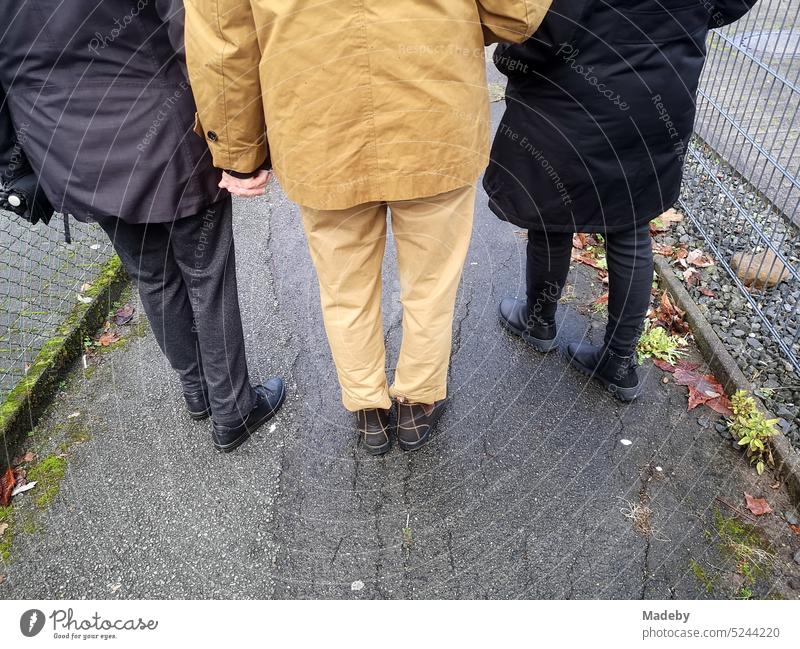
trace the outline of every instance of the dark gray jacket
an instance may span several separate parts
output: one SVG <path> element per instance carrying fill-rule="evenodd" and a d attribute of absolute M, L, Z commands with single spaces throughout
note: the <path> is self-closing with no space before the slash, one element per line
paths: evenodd
<path fill-rule="evenodd" d="M 218 172 L 214 170 L 204 141 L 193 133 L 195 106 L 185 73 L 182 51 L 183 9 L 181 0 L 23 0 L 7 4 L 0 36 L 0 183 L 31 168 L 55 209 L 85 220 L 100 216 L 116 216 L 130 223 L 167 222 L 195 214 L 219 198 Z"/>

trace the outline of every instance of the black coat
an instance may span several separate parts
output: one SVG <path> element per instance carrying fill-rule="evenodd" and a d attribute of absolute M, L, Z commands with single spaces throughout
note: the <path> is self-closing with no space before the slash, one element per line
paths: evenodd
<path fill-rule="evenodd" d="M 697 86 L 705 58 L 705 42 L 709 28 L 732 22 L 745 13 L 756 0 L 555 0 L 539 31 L 524 44 L 497 47 L 494 64 L 509 77 L 506 110 L 495 139 L 484 183 L 492 210 L 501 218 L 522 227 L 555 232 L 606 232 L 623 230 L 654 218 L 673 205 L 679 194 L 683 160 L 693 127 Z"/>
<path fill-rule="evenodd" d="M 181 0 L 24 0 L 4 3 L 6 11 L 0 37 L 0 180 L 11 178 L 30 166 L 55 209 L 85 220 L 98 216 L 117 216 L 130 223 L 167 222 L 197 213 L 218 198 L 218 173 L 212 167 L 205 142 L 193 133 L 195 107 L 181 58 L 183 11 Z"/>

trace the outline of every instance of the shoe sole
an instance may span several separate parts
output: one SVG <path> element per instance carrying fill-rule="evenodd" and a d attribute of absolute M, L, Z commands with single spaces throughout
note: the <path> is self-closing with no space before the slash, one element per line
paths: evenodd
<path fill-rule="evenodd" d="M 434 429 L 437 425 L 445 409 L 446 403 L 440 407 L 437 415 L 436 413 L 425 435 L 418 440 L 411 442 L 404 441 L 398 436 L 398 446 L 404 451 L 408 452 L 418 450 L 427 444 L 430 440 Z"/>
<path fill-rule="evenodd" d="M 195 412 L 187 411 L 190 418 L 195 421 L 201 421 L 206 419 L 211 415 L 211 410 L 209 409 L 204 412 Z"/>
<path fill-rule="evenodd" d="M 362 447 L 364 448 L 365 452 L 372 456 L 378 456 L 383 455 L 388 452 L 391 448 L 391 440 L 380 446 L 372 446 L 362 443 Z"/>
<path fill-rule="evenodd" d="M 214 447 L 219 451 L 226 453 L 232 452 L 241 445 L 264 424 L 275 416 L 284 402 L 286 394 L 285 384 L 282 388 L 281 394 L 277 403 L 271 411 L 245 429 L 245 432 L 237 439 L 225 445 L 221 445 L 214 441 Z"/>
<path fill-rule="evenodd" d="M 569 364 L 583 374 L 602 383 L 606 388 L 606 390 L 619 400 L 625 402 L 630 402 L 640 397 L 643 391 L 643 387 L 641 381 L 637 386 L 628 388 L 618 386 L 609 381 L 578 361 L 570 355 L 566 347 L 561 351 Z"/>
<path fill-rule="evenodd" d="M 549 340 L 536 338 L 528 334 L 524 331 L 512 325 L 503 315 L 498 306 L 498 316 L 503 328 L 521 338 L 527 344 L 536 350 L 542 353 L 548 353 L 554 351 L 558 346 L 555 338 Z"/>

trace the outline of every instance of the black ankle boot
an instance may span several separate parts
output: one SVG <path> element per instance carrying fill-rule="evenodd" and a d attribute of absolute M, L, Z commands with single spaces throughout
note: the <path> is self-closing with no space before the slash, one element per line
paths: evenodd
<path fill-rule="evenodd" d="M 391 449 L 391 440 L 389 434 L 389 419 L 390 411 L 381 409 L 365 409 L 357 412 L 357 421 L 359 436 L 364 447 L 367 452 L 372 455 L 380 455 L 385 453 Z"/>
<path fill-rule="evenodd" d="M 621 356 L 604 347 L 599 347 L 586 343 L 570 343 L 565 349 L 565 354 L 569 362 L 581 372 L 599 381 L 617 398 L 623 401 L 632 401 L 642 394 L 642 384 L 638 376 L 634 355 L 626 356 Z"/>
<path fill-rule="evenodd" d="M 543 321 L 530 314 L 526 300 L 507 297 L 502 300 L 499 306 L 499 316 L 501 323 L 506 329 L 519 336 L 528 344 L 538 351 L 546 353 L 556 349 L 556 340 L 557 330 L 555 321 Z"/>
<path fill-rule="evenodd" d="M 189 417 L 197 421 L 203 420 L 209 417 L 211 412 L 207 393 L 203 389 L 195 391 L 184 391 L 184 397 Z"/>
<path fill-rule="evenodd" d="M 255 386 L 256 400 L 253 408 L 249 414 L 241 423 L 231 426 L 221 425 L 214 422 L 212 430 L 212 440 L 216 449 L 225 452 L 233 451 L 244 442 L 261 426 L 274 416 L 282 405 L 286 394 L 284 382 L 279 378 L 272 378 L 263 385 Z"/>

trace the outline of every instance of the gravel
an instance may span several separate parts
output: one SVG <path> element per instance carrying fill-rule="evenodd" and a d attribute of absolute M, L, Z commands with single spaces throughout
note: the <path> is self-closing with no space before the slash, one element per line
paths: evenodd
<path fill-rule="evenodd" d="M 800 234 L 797 227 L 714 155 L 697 152 L 688 156 L 679 210 L 689 216 L 658 239 L 665 244 L 686 243 L 690 249 L 701 248 L 710 252 L 716 259 L 716 265 L 701 270 L 702 284 L 698 287 L 686 286 L 700 308 L 749 380 L 758 387 L 757 392 L 780 421 L 778 425 L 796 447 L 800 450 L 800 376 L 773 336 L 781 340 L 796 358 L 800 358 L 800 282 L 790 277 L 771 290 L 748 289 L 757 307 L 753 306 L 733 279 L 734 273 L 726 266 L 734 254 L 741 251 L 759 252 L 765 249 L 765 244 L 754 223 L 779 250 L 795 269 L 800 269 Z M 721 183 L 733 195 L 752 221 L 747 220 L 720 188 Z M 713 179 L 698 161 L 699 157 L 714 173 Z M 700 287 L 714 292 L 713 296 L 702 295 Z"/>

